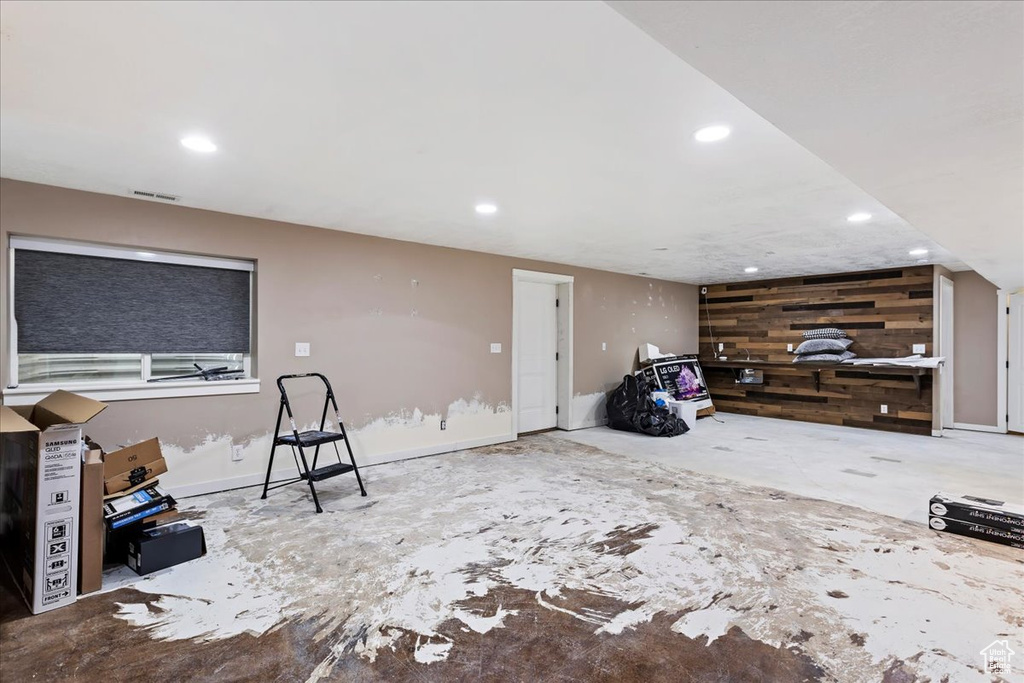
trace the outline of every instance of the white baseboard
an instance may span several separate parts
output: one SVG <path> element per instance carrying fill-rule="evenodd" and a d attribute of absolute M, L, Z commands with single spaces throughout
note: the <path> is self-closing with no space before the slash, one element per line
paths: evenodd
<path fill-rule="evenodd" d="M 967 423 L 962 423 L 954 422 L 953 429 L 973 431 L 996 433 L 1006 433 L 1007 431 L 1006 426 L 983 425 Z"/>
<path fill-rule="evenodd" d="M 363 469 L 391 462 L 441 454 L 513 441 L 515 437 L 510 434 L 438 445 L 360 458 L 357 454 L 357 464 Z M 174 498 L 183 498 L 263 485 L 266 473 L 254 473 L 219 480 L 166 488 Z M 297 473 L 293 466 L 272 471 L 271 484 L 295 478 Z"/>
<path fill-rule="evenodd" d="M 609 420 L 605 417 L 604 419 L 590 420 L 586 420 L 571 427 L 570 431 L 607 425 Z"/>

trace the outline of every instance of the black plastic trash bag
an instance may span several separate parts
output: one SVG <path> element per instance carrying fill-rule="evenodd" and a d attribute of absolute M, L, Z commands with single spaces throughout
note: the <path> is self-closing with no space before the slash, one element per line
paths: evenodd
<path fill-rule="evenodd" d="M 639 400 L 639 379 L 632 375 L 625 375 L 622 384 L 610 393 L 606 405 L 609 424 L 614 429 L 625 431 L 636 431 L 633 425 L 633 418 L 636 413 Z"/>
<path fill-rule="evenodd" d="M 607 412 L 610 426 L 614 429 L 644 433 L 654 436 L 674 436 L 686 433 L 689 429 L 685 422 L 674 415 L 666 408 L 657 405 L 651 395 L 651 388 L 644 378 L 626 374 L 622 384 L 611 393 L 607 402 Z"/>

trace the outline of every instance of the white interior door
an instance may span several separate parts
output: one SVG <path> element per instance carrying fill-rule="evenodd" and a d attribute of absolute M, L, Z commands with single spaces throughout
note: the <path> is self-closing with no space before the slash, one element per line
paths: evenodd
<path fill-rule="evenodd" d="M 1016 432 L 1024 432 L 1024 293 L 1017 293 L 1010 296 L 1010 310 L 1008 320 L 1008 355 L 1007 386 L 1008 430 Z"/>
<path fill-rule="evenodd" d="M 940 385 L 941 417 L 940 429 L 953 429 L 954 421 L 954 328 L 953 309 L 954 283 L 943 275 L 940 279 L 939 314 L 939 355 L 945 357 L 945 364 L 941 371 Z"/>
<path fill-rule="evenodd" d="M 518 327 L 517 346 L 517 366 L 518 432 L 522 433 L 555 427 L 557 423 L 557 311 L 556 306 L 557 284 L 521 281 L 517 283 L 516 300 Z"/>

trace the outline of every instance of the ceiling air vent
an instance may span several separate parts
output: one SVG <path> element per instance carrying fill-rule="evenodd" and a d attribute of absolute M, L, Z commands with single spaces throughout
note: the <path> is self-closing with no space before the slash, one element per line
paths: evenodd
<path fill-rule="evenodd" d="M 138 190 L 130 190 L 129 196 L 144 199 L 169 202 L 179 202 L 181 197 L 169 194 L 157 192 Z"/>

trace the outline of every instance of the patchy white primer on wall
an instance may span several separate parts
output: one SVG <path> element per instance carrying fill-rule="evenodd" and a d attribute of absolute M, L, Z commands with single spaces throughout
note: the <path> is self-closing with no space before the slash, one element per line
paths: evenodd
<path fill-rule="evenodd" d="M 571 429 L 580 429 L 607 424 L 606 400 L 608 395 L 604 392 L 597 392 L 588 395 L 577 394 L 573 397 L 572 412 L 573 424 Z"/>
<path fill-rule="evenodd" d="M 308 679 L 329 678 L 336 661 L 356 656 L 373 662 L 382 648 L 408 647 L 423 667 L 445 660 L 468 637 L 511 626 L 516 614 L 474 599 L 528 590 L 543 608 L 565 613 L 597 632 L 615 636 L 664 614 L 676 617 L 670 631 L 712 642 L 735 625 L 749 637 L 778 648 L 798 645 L 832 680 L 876 681 L 897 661 L 918 680 L 987 681 L 977 666 L 977 652 L 994 634 L 1018 632 L 1020 614 L 1006 607 L 1024 600 L 1017 550 L 931 533 L 927 528 L 861 510 L 648 463 L 638 470 L 636 461 L 542 435 L 487 449 L 395 463 L 365 471 L 368 498 L 361 498 L 350 476 L 334 478 L 319 487 L 325 514 L 314 514 L 308 492 L 301 486 L 283 488 L 262 502 L 252 491 L 225 493 L 188 502 L 212 534 L 209 555 L 134 584 L 139 591 L 157 594 L 159 610 L 145 608 L 146 599 L 126 600 L 118 616 L 161 639 L 228 638 L 245 629 L 257 635 L 293 618 L 313 623 L 333 649 Z M 573 599 L 582 594 L 601 596 L 606 606 L 596 609 Z"/>
<path fill-rule="evenodd" d="M 360 428 L 348 430 L 357 465 L 364 466 L 441 453 L 511 440 L 511 410 L 507 404 L 488 405 L 476 397 L 469 401 L 460 399 L 450 404 L 445 414 L 424 414 L 418 409 L 396 413 L 375 420 Z M 168 464 L 168 473 L 161 476 L 161 483 L 179 497 L 232 489 L 263 483 L 274 434 L 267 433 L 238 442 L 230 434 L 207 435 L 205 440 L 195 448 L 186 449 L 162 441 L 161 445 Z M 278 448 L 272 481 L 295 477 L 296 470 L 290 449 Z M 241 446 L 243 459 L 232 461 L 232 447 Z M 337 443 L 343 459 L 348 460 L 343 443 Z M 314 429 L 319 426 L 312 423 L 300 426 L 300 430 Z M 327 445 L 328 455 L 333 458 L 333 446 Z M 445 420 L 445 429 L 441 429 L 441 421 Z M 329 420 L 328 427 L 333 429 L 333 422 Z"/>

